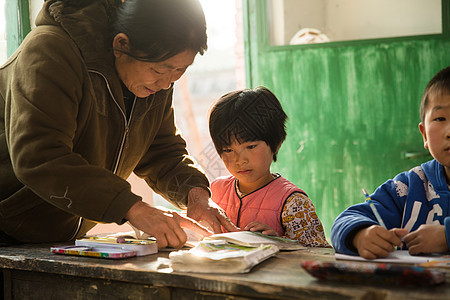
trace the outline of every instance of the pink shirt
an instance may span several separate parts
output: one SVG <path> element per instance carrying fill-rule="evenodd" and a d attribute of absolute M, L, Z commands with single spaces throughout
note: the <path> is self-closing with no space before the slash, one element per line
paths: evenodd
<path fill-rule="evenodd" d="M 305 194 L 302 190 L 286 179 L 280 176 L 276 178 L 261 188 L 251 193 L 240 198 L 236 190 L 236 179 L 232 176 L 221 177 L 212 182 L 211 186 L 212 194 L 212 200 L 224 209 L 231 221 L 238 227 L 243 228 L 249 223 L 253 221 L 258 221 L 267 225 L 277 232 L 278 236 L 285 236 L 285 231 L 282 225 L 281 215 L 285 201 L 292 193 L 299 192 Z"/>

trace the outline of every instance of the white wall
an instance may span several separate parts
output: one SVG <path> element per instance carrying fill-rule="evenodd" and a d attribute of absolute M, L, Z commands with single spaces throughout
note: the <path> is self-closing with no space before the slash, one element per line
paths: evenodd
<path fill-rule="evenodd" d="M 34 20 L 35 20 L 37 15 L 42 7 L 44 2 L 44 0 L 29 0 L 30 12 L 31 28 L 35 28 L 35 24 Z"/>
<path fill-rule="evenodd" d="M 308 0 L 268 0 L 270 38 L 272 45 L 279 45 L 288 44 L 292 36 L 301 28 L 316 28 L 323 32 L 333 41 L 363 39 L 403 36 L 434 34 L 442 33 L 442 17 L 441 0 Z"/>
<path fill-rule="evenodd" d="M 416 35 L 433 34 L 438 34 L 442 32 L 441 0 L 332 0 L 325 0 L 326 14 L 326 27 L 325 31 L 332 40 L 343 40 L 362 39 Z"/>
<path fill-rule="evenodd" d="M 284 0 L 285 4 L 284 10 L 285 14 L 285 20 L 284 25 L 286 26 L 285 35 L 285 40 L 287 44 L 294 34 L 299 30 L 303 28 L 313 28 L 321 30 L 323 32 L 326 28 L 326 14 L 325 16 L 326 8 L 323 0 L 310 1 L 312 0 Z"/>

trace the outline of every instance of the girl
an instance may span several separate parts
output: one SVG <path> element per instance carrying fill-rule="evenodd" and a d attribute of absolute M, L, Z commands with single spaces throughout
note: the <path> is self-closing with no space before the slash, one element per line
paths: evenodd
<path fill-rule="evenodd" d="M 275 95 L 264 87 L 259 87 L 253 90 L 240 90 L 229 93 L 221 97 L 215 104 L 210 112 L 209 121 L 210 134 L 217 151 L 223 161 L 231 176 L 217 178 L 211 185 L 212 199 L 224 210 L 235 225 L 245 230 L 260 231 L 265 234 L 276 235 L 298 240 L 305 246 L 330 247 L 326 240 L 322 225 L 315 211 L 315 207 L 304 191 L 278 174 L 270 172 L 271 162 L 276 160 L 277 153 L 286 136 L 285 124 L 287 117 Z"/>

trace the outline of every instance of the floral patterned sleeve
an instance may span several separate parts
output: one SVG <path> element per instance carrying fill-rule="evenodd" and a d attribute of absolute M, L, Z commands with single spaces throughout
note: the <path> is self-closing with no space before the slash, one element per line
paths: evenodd
<path fill-rule="evenodd" d="M 304 194 L 296 191 L 295 193 L 291 194 L 284 204 L 282 212 L 282 223 L 285 230 L 285 236 L 286 238 L 298 240 L 303 245 L 309 247 L 326 247 L 331 248 L 331 247 L 326 240 L 322 224 L 317 215 L 313 204 L 309 197 Z"/>

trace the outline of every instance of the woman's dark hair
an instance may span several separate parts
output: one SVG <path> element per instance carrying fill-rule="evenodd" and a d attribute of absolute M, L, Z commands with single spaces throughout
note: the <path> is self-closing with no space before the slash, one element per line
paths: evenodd
<path fill-rule="evenodd" d="M 234 91 L 224 95 L 215 103 L 211 110 L 209 117 L 209 126 L 210 134 L 218 154 L 222 155 L 224 148 L 230 146 L 233 137 L 240 143 L 259 140 L 264 141 L 269 145 L 273 153 L 273 160 L 276 161 L 277 148 L 286 139 L 286 129 L 285 124 L 287 117 L 280 103 L 276 97 L 271 91 L 264 87 L 258 87 L 252 90 L 248 89 Z"/>
<path fill-rule="evenodd" d="M 140 60 L 150 62 L 156 62 L 163 61 L 186 50 L 190 50 L 194 52 L 202 55 L 207 48 L 206 22 L 202 7 L 197 0 L 126 0 L 118 8 L 113 24 L 112 38 L 119 33 L 123 33 L 127 35 L 130 41 L 131 50 L 125 54 Z"/>
<path fill-rule="evenodd" d="M 427 85 L 421 101 L 420 110 L 420 117 L 421 121 L 425 126 L 425 116 L 428 103 L 431 94 L 441 93 L 445 93 L 450 94 L 450 65 L 440 71 L 431 79 Z"/>

